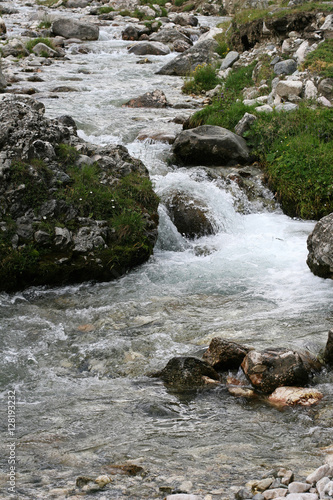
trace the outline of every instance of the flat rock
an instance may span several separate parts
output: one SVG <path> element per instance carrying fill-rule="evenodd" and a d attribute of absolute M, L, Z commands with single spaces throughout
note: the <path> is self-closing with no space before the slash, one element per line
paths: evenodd
<path fill-rule="evenodd" d="M 81 22 L 68 18 L 61 18 L 54 21 L 52 25 L 52 31 L 54 35 L 64 36 L 64 38 L 77 38 L 81 40 L 98 40 L 99 34 L 99 27 L 91 23 Z"/>
<path fill-rule="evenodd" d="M 160 42 L 155 42 L 143 41 L 137 43 L 129 48 L 128 51 L 129 53 L 137 55 L 166 55 L 170 53 L 170 49 L 167 45 L 163 44 Z"/>

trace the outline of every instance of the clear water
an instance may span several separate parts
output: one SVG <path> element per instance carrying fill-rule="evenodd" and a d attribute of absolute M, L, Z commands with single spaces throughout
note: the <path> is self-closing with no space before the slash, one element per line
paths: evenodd
<path fill-rule="evenodd" d="M 156 70 L 171 57 L 150 57 L 152 64 L 138 65 L 136 57 L 127 54 L 127 43 L 120 39 L 121 26 L 102 26 L 100 40 L 89 44 L 93 51 L 85 55 L 75 53 L 75 45 L 69 50 L 69 61 L 58 61 L 42 70 L 43 82 L 34 84 L 44 96 L 55 87 L 66 84 L 77 88 L 77 92 L 59 93 L 59 99 L 38 97 L 45 103 L 47 116 L 72 115 L 77 122 L 80 136 L 97 144 L 121 143 L 127 146 L 131 154 L 142 159 L 149 169 L 157 192 L 163 202 L 178 189 L 205 203 L 218 234 L 190 242 L 177 232 L 161 202 L 159 239 L 151 261 L 114 282 L 45 289 L 36 287 L 14 295 L 0 294 L 1 365 L 0 375 L 5 423 L 8 390 L 16 390 L 17 406 L 16 448 L 18 463 L 18 499 L 71 498 L 77 476 L 86 475 L 94 478 L 107 471 L 110 464 L 134 463 L 144 467 L 145 475 L 133 477 L 115 475 L 113 483 L 94 498 L 156 499 L 165 497 L 165 488 L 204 494 L 215 493 L 214 498 L 233 498 L 230 488 L 280 465 L 290 467 L 302 474 L 322 464 L 325 458 L 323 448 L 332 443 L 333 375 L 322 373 L 313 381 L 326 397 L 314 408 L 288 408 L 281 411 L 262 402 L 233 398 L 224 386 L 187 395 L 170 393 L 160 381 L 147 377 L 148 373 L 161 368 L 175 355 L 202 355 L 212 337 L 220 336 L 260 348 L 271 346 L 310 347 L 316 351 L 325 344 L 328 330 L 332 327 L 332 282 L 313 276 L 306 265 L 306 240 L 314 225 L 312 221 L 294 220 L 277 211 L 269 212 L 255 204 L 248 203 L 246 216 L 235 211 L 233 195 L 224 189 L 222 184 L 208 179 L 204 169 L 178 169 L 167 164 L 170 145 L 150 141 L 140 142 L 135 139 L 142 128 L 181 128 L 169 122 L 178 114 L 190 114 L 188 109 L 145 110 L 120 107 L 126 100 L 157 88 L 163 90 L 172 103 L 184 103 L 188 98 L 180 93 L 182 79 L 155 75 Z M 7 426 L 3 424 L 1 446 L 3 469 L 0 479 L 6 499 L 8 442 Z"/>

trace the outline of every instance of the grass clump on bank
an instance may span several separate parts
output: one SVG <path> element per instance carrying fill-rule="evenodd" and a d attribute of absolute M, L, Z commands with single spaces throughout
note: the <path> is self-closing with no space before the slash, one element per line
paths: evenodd
<path fill-rule="evenodd" d="M 320 76 L 328 78 L 333 78 L 333 39 L 326 39 L 323 43 L 319 44 L 317 48 L 313 51 L 308 54 L 304 63 L 303 64 L 303 69 L 308 69 L 312 72 L 318 73 Z"/>
<path fill-rule="evenodd" d="M 45 38 L 39 37 L 30 40 L 26 43 L 26 47 L 29 52 L 32 53 L 33 49 L 38 43 L 42 43 L 45 45 L 46 45 L 53 50 L 56 50 L 52 42 L 49 38 Z"/>
<path fill-rule="evenodd" d="M 330 109 L 310 109 L 303 104 L 295 111 L 286 113 L 260 114 L 248 134 L 248 138 L 264 168 L 269 187 L 275 193 L 285 213 L 289 215 L 309 219 L 319 219 L 333 211 L 333 179 L 332 175 L 333 155 L 332 143 L 333 139 L 333 117 Z"/>
<path fill-rule="evenodd" d="M 199 94 L 203 91 L 207 91 L 212 89 L 221 82 L 220 81 L 216 74 L 216 68 L 209 64 L 199 64 L 195 69 L 190 76 L 185 82 L 182 88 L 182 92 L 187 94 L 191 93 L 195 94 Z"/>

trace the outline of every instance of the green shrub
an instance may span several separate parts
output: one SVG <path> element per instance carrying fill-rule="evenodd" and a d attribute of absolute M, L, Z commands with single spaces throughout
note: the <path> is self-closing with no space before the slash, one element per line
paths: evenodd
<path fill-rule="evenodd" d="M 52 23 L 49 21 L 43 21 L 39 23 L 38 28 L 41 29 L 49 29 L 51 27 Z"/>
<path fill-rule="evenodd" d="M 107 14 L 114 11 L 115 9 L 111 6 L 103 6 L 101 7 L 100 7 L 98 11 L 100 15 L 101 14 Z"/>
<path fill-rule="evenodd" d="M 40 38 L 35 38 L 30 40 L 26 43 L 26 47 L 29 52 L 31 53 L 33 49 L 38 43 L 42 43 L 46 45 L 50 48 L 54 50 L 55 50 L 55 48 L 52 42 L 49 38 L 45 38 L 39 37 Z"/>
<path fill-rule="evenodd" d="M 202 64 L 198 65 L 192 73 L 190 77 L 184 84 L 182 88 L 182 92 L 187 93 L 191 93 L 198 94 L 203 91 L 207 91 L 213 89 L 220 81 L 216 74 L 216 69 L 212 65 L 208 64 Z"/>
<path fill-rule="evenodd" d="M 310 109 L 304 104 L 294 111 L 286 113 L 260 114 L 248 134 L 248 138 L 253 146 L 254 150 L 264 167 L 268 183 L 281 203 L 283 209 L 288 215 L 309 219 L 318 219 L 333 211 L 333 182 L 332 175 L 333 153 L 332 143 L 333 139 L 333 119 L 332 112 L 328 109 Z"/>

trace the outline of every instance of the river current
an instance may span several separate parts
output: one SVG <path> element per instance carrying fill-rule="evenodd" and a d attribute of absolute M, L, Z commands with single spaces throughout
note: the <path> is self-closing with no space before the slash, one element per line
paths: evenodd
<path fill-rule="evenodd" d="M 306 240 L 315 222 L 290 219 L 279 210 L 266 210 L 263 205 L 245 200 L 246 210 L 239 214 L 235 207 L 235 193 L 226 190 L 222 182 L 212 181 L 203 168 L 183 169 L 168 164 L 170 146 L 164 143 L 136 140 L 138 133 L 146 128 L 161 130 L 182 130 L 171 121 L 178 114 L 190 115 L 191 99 L 181 94 L 182 78 L 156 75 L 156 71 L 175 54 L 163 57 L 149 56 L 153 64 L 137 64 L 138 57 L 127 53 L 128 42 L 121 40 L 122 26 L 105 22 L 98 42 L 89 42 L 90 52 L 79 54 L 75 44 L 68 49 L 68 60 L 55 62 L 42 70 L 43 82 L 33 84 L 41 93 L 38 98 L 45 104 L 47 116 L 71 115 L 75 120 L 81 137 L 97 144 L 123 144 L 148 167 L 156 191 L 163 201 L 179 189 L 207 205 L 217 234 L 190 241 L 178 233 L 161 202 L 159 236 L 154 254 L 148 262 L 113 282 L 53 288 L 31 288 L 20 293 L 0 295 L 0 333 L 1 359 L 0 372 L 3 419 L 1 446 L 3 498 L 6 498 L 8 459 L 7 401 L 8 390 L 16 392 L 16 419 L 17 499 L 70 498 L 77 476 L 94 477 L 107 472 L 112 464 L 135 464 L 143 467 L 144 474 L 131 477 L 116 475 L 107 490 L 94 494 L 94 498 L 159 499 L 169 490 L 213 495 L 213 499 L 232 498 L 231 488 L 281 465 L 305 474 L 323 463 L 326 447 L 332 444 L 333 374 L 323 372 L 313 381 L 325 397 L 313 408 L 274 408 L 261 401 L 249 401 L 231 396 L 224 386 L 185 395 L 170 392 L 160 381 L 147 377 L 147 373 L 160 369 L 175 355 L 201 356 L 212 338 L 218 336 L 261 348 L 274 346 L 304 348 L 317 352 L 324 346 L 333 321 L 333 282 L 313 276 L 306 264 Z M 159 88 L 176 107 L 159 110 L 122 108 L 124 101 Z M 75 86 L 76 92 L 57 93 L 58 99 L 48 98 L 48 91 L 59 85 Z M 26 6 L 19 15 L 31 12 Z M 6 25 L 15 34 L 16 26 Z"/>

